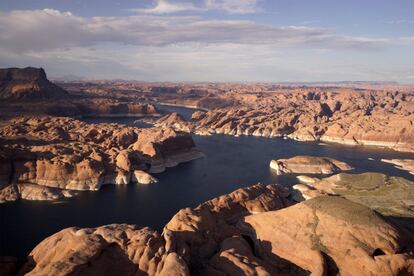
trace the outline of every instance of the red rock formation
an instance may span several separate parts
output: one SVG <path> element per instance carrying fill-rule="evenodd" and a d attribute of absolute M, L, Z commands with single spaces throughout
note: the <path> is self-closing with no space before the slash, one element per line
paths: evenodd
<path fill-rule="evenodd" d="M 414 237 L 412 233 L 406 232 L 367 207 L 339 197 L 323 196 L 292 206 L 286 198 L 289 194 L 286 189 L 276 185 L 258 185 L 237 190 L 227 195 L 221 196 L 206 202 L 193 209 L 189 208 L 180 210 L 166 225 L 162 235 L 148 228 L 139 228 L 133 225 L 117 224 L 85 229 L 69 228 L 61 231 L 44 240 L 34 248 L 21 272 L 30 275 L 62 275 L 73 274 L 80 275 L 103 274 L 110 270 L 111 274 L 134 275 L 140 274 L 151 275 L 192 275 L 309 275 L 331 275 L 339 273 L 343 275 L 397 275 L 414 273 Z"/>
<path fill-rule="evenodd" d="M 154 182 L 156 181 L 149 176 L 143 177 L 142 169 L 149 169 L 153 172 L 161 171 L 172 166 L 203 156 L 196 148 L 190 135 L 165 128 L 140 129 L 113 124 L 105 124 L 95 125 L 64 117 L 22 117 L 1 122 L 0 127 L 0 145 L 2 151 L 0 155 L 0 194 L 3 201 L 21 197 L 34 199 L 44 195 L 44 199 L 51 199 L 69 194 L 61 194 L 66 190 L 98 190 L 103 184 L 127 184 L 132 181 Z M 46 190 L 35 186 L 31 186 L 31 193 L 23 193 L 25 182 L 51 188 Z M 13 188 L 6 185 L 19 184 Z M 35 192 L 36 196 L 26 196 Z"/>
<path fill-rule="evenodd" d="M 353 169 L 349 165 L 345 163 L 332 158 L 311 156 L 297 156 L 287 159 L 271 160 L 270 167 L 275 170 L 278 175 L 289 173 L 317 174 L 331 174 L 337 172 L 350 170 Z"/>

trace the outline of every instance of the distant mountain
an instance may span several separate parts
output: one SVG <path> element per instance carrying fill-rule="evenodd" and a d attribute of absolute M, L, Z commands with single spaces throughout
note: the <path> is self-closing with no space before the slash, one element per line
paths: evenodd
<path fill-rule="evenodd" d="M 0 99 L 23 100 L 59 99 L 66 98 L 70 95 L 63 89 L 48 80 L 44 69 L 40 68 L 27 67 L 25 68 L 10 68 L 0 69 Z"/>

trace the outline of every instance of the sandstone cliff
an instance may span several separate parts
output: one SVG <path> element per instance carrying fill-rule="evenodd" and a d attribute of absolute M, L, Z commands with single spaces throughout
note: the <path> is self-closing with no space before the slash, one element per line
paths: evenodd
<path fill-rule="evenodd" d="M 223 108 L 218 108 L 205 112 L 195 112 L 191 121 L 186 123 L 176 118 L 164 118 L 158 122 L 158 125 L 176 127 L 183 130 L 187 129 L 197 134 L 206 135 L 218 133 L 237 136 L 248 135 L 267 137 L 279 137 L 283 136 L 302 141 L 323 141 L 354 145 L 369 145 L 385 147 L 400 151 L 414 152 L 414 94 L 410 93 L 374 91 L 324 92 L 294 92 L 280 93 L 265 93 L 245 94 L 241 93 L 231 94 L 235 98 L 239 100 L 239 104 Z"/>
<path fill-rule="evenodd" d="M 0 202 L 19 198 L 28 199 L 54 199 L 73 195 L 70 190 L 97 190 L 104 184 L 127 184 L 131 182 L 151 183 L 157 181 L 142 170 L 159 172 L 165 169 L 203 156 L 201 152 L 197 150 L 190 135 L 165 128 L 141 129 L 114 124 L 89 124 L 76 120 L 64 117 L 22 117 L 0 122 Z"/>

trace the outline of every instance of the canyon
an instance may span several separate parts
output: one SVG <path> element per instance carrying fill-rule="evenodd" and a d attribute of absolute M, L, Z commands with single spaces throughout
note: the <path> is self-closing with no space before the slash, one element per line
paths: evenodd
<path fill-rule="evenodd" d="M 382 275 L 414 275 L 414 213 L 412 167 L 414 147 L 414 93 L 411 86 L 378 83 L 310 84 L 226 83 L 152 83 L 129 81 L 95 81 L 49 82 L 43 69 L 29 68 L 0 70 L 0 207 L 7 223 L 0 236 L 7 237 L 7 250 L 0 251 L 0 272 L 6 275 L 108 275 Z M 34 239 L 21 235 L 23 224 L 37 233 Z M 45 229 L 37 230 L 36 225 L 43 225 Z M 8 256 L 15 252 L 19 259 Z M 272 184 L 251 184 L 258 181 Z"/>

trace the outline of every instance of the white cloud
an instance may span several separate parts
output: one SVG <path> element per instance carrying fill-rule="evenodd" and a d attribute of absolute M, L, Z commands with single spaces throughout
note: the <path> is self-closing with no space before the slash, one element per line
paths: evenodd
<path fill-rule="evenodd" d="M 188 11 L 201 11 L 202 9 L 189 2 L 177 3 L 173 3 L 166 0 L 156 0 L 154 4 L 155 4 L 155 6 L 151 8 L 141 9 L 130 9 L 130 11 L 149 14 L 158 14 L 156 15 L 174 13 Z"/>
<path fill-rule="evenodd" d="M 257 0 L 206 0 L 205 2 L 207 10 L 208 9 L 212 9 L 223 10 L 231 14 L 240 14 L 255 13 L 257 10 Z"/>
<path fill-rule="evenodd" d="M 387 39 L 344 36 L 339 35 L 330 30 L 320 28 L 300 26 L 276 26 L 260 24 L 252 21 L 242 20 L 207 20 L 192 16 L 169 16 L 135 15 L 123 17 L 95 17 L 89 18 L 77 16 L 70 13 L 50 9 L 40 10 L 14 11 L 6 13 L 0 13 L 0 48 L 6 49 L 12 52 L 35 52 L 80 46 L 91 46 L 108 43 L 148 46 L 161 46 L 184 43 L 194 43 L 217 44 L 224 43 L 247 44 L 251 45 L 266 44 L 282 47 L 307 47 L 329 49 L 354 49 L 383 47 L 389 43 Z"/>
<path fill-rule="evenodd" d="M 242 14 L 253 13 L 257 12 L 258 8 L 257 9 L 258 0 L 205 0 L 198 6 L 191 2 L 173 2 L 169 0 L 154 0 L 154 4 L 152 8 L 130 9 L 130 11 L 147 14 L 158 14 L 156 15 L 193 11 L 200 12 L 214 10 L 220 10 L 226 12 L 230 14 Z"/>

